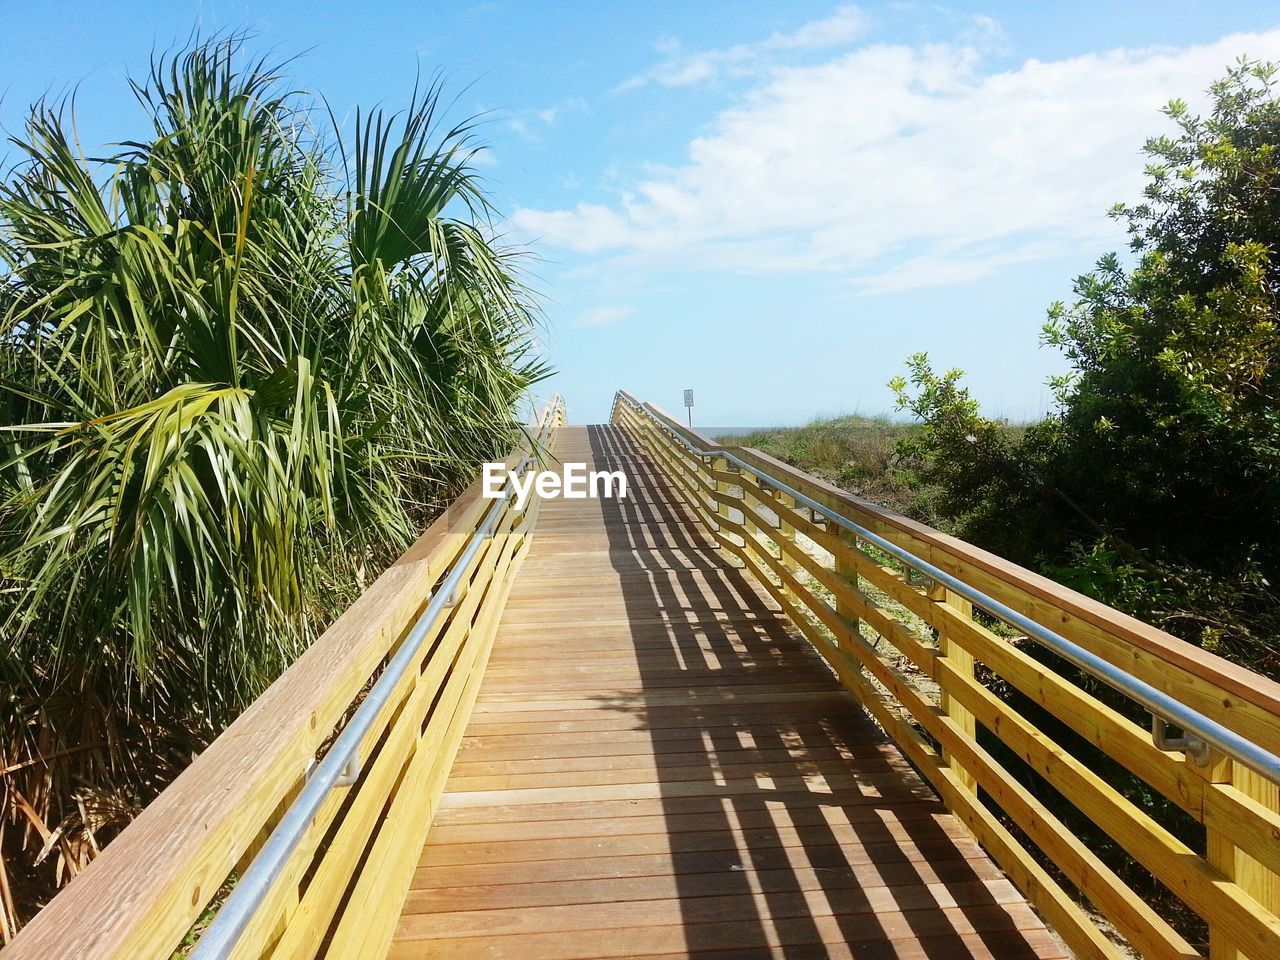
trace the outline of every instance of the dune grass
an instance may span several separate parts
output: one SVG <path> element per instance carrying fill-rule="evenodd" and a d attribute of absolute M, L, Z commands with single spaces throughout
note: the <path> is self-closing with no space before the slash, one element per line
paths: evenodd
<path fill-rule="evenodd" d="M 933 499 L 933 490 L 916 476 L 911 460 L 899 452 L 898 443 L 920 427 L 883 416 L 846 415 L 834 418 L 816 420 L 804 426 L 760 429 L 751 433 L 715 438 L 724 444 L 753 447 L 867 500 L 935 525 L 945 524 L 945 518 L 938 516 Z"/>

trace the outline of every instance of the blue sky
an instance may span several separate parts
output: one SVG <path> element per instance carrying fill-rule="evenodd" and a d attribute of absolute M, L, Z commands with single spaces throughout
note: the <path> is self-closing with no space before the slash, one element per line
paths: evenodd
<path fill-rule="evenodd" d="M 1105 210 L 1141 190 L 1141 141 L 1168 128 L 1157 109 L 1173 95 L 1198 103 L 1205 87 L 1238 55 L 1280 59 L 1280 8 L 1274 3 L 867 3 L 463 2 L 149 2 L 8 4 L 0 44 L 0 123 L 15 131 L 30 100 L 76 87 L 80 138 L 90 146 L 143 132 L 124 78 L 145 70 L 150 53 L 200 30 L 250 29 L 256 51 L 303 55 L 289 69 L 298 87 L 325 94 L 340 117 L 357 104 L 402 105 L 420 68 L 449 75 L 460 115 L 487 111 L 485 173 L 511 242 L 528 243 L 541 257 L 535 282 L 546 298 L 545 350 L 560 373 L 544 389 L 564 392 L 574 422 L 603 420 L 617 385 L 676 410 L 684 386 L 697 389 L 696 424 L 723 426 L 802 422 L 816 415 L 891 410 L 887 383 L 910 353 L 926 349 L 940 366 L 960 366 L 989 413 L 1017 418 L 1034 417 L 1050 400 L 1044 380 L 1063 363 L 1037 339 L 1047 304 L 1070 296 L 1070 280 L 1124 240 Z"/>

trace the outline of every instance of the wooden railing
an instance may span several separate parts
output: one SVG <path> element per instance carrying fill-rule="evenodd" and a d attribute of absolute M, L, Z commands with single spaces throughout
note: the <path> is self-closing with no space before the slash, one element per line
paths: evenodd
<path fill-rule="evenodd" d="M 721 447 L 624 391 L 617 396 L 612 419 L 636 436 L 728 552 L 774 597 L 832 668 L 1079 958 L 1129 957 L 1119 938 L 1144 958 L 1201 956 L 1167 907 L 1173 900 L 1135 891 L 1121 876 L 1125 866 L 1144 869 L 1206 923 L 1211 958 L 1280 958 L 1280 806 L 1275 782 L 1211 749 L 1198 761 L 1180 750 L 1158 748 L 1141 710 L 1056 657 L 1046 655 L 949 588 L 912 576 L 912 565 L 892 559 L 868 539 L 848 532 L 851 525 L 960 582 L 995 606 L 1007 608 L 1113 665 L 1120 674 L 1157 690 L 1263 752 L 1280 753 L 1280 685 L 973 546 L 871 504 L 750 448 Z M 1156 795 L 1202 828 L 1170 830 L 1152 815 Z M 1063 821 L 1071 809 L 1091 821 L 1109 849 L 1083 839 Z M 1150 789 L 1143 799 L 1117 771 L 1135 775 Z"/>
<path fill-rule="evenodd" d="M 503 605 L 536 519 L 537 499 L 518 512 L 509 500 L 486 499 L 478 480 L 254 703 L 181 774 L 86 870 L 40 912 L 3 952 L 4 960 L 146 960 L 169 957 L 185 939 L 194 939 L 236 877 L 253 873 L 255 857 L 279 835 L 318 764 L 358 715 L 367 722 L 348 773 L 306 817 L 296 841 L 274 847 L 287 851 L 248 910 L 242 929 L 219 956 L 289 958 L 383 958 L 439 798 L 469 717 Z M 529 441 L 510 455 L 506 465 L 514 470 L 564 422 L 558 397 L 542 410 Z M 407 668 L 363 717 L 359 707 L 415 631 L 418 642 Z M 421 621 L 441 583 L 451 585 L 449 603 L 427 622 Z"/>

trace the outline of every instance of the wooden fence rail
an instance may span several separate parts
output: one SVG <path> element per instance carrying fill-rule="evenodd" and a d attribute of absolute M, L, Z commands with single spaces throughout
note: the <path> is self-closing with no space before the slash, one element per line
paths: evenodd
<path fill-rule="evenodd" d="M 720 447 L 653 406 L 620 391 L 612 416 L 645 446 L 726 549 L 766 588 L 958 816 L 1080 958 L 1126 957 L 1107 925 L 1144 958 L 1199 957 L 1199 949 L 1055 813 L 1070 805 L 1207 924 L 1212 960 L 1280 958 L 1280 804 L 1275 784 L 1215 753 L 1201 766 L 1180 752 L 1157 748 L 1139 710 L 1083 679 L 1079 671 L 1004 631 L 953 592 L 915 579 L 909 570 L 773 485 L 785 486 L 1089 651 L 1271 752 L 1280 752 L 1280 685 L 977 548 L 850 495 L 751 448 Z M 1130 773 L 1205 829 L 1203 839 L 1176 834 L 1153 818 L 1125 778 L 1106 771 Z M 1021 710 L 998 692 L 997 682 L 1025 699 Z M 727 453 L 765 476 L 733 467 Z"/>
<path fill-rule="evenodd" d="M 3 952 L 4 960 L 134 960 L 169 956 L 237 873 L 245 869 L 306 781 L 308 773 L 426 608 L 436 586 L 452 574 L 494 501 L 484 497 L 478 480 L 239 718 L 198 757 L 86 870 L 39 913 Z M 330 792 L 232 951 L 232 957 L 306 958 L 383 958 L 441 791 L 467 722 L 502 607 L 536 519 L 537 500 L 520 512 L 507 499 L 491 535 L 469 559 L 453 602 L 435 616 L 413 661 L 360 744 L 361 769 L 355 782 Z M 540 412 L 528 441 L 506 459 L 511 469 L 564 421 L 563 406 L 557 397 Z"/>

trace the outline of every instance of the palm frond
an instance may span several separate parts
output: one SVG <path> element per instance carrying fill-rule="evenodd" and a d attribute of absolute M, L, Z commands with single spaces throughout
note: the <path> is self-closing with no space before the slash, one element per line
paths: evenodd
<path fill-rule="evenodd" d="M 434 504 L 508 444 L 519 429 L 514 410 L 529 386 L 548 373 L 534 353 L 537 305 L 520 280 L 517 256 L 494 240 L 489 206 L 470 161 L 475 148 L 471 123 L 445 125 L 440 82 L 416 91 L 402 115 L 360 112 L 355 123 L 353 155 L 332 163 L 339 131 L 316 131 L 309 99 L 288 87 L 277 65 L 248 58 L 241 36 L 198 42 L 189 51 L 157 59 L 146 79 L 132 85 L 151 134 L 100 160 L 85 157 L 72 133 L 73 105 L 36 104 L 15 141 L 19 162 L 0 184 L 0 628 L 9 643 L 0 658 L 7 768 L 18 759 L 58 755 L 76 774 L 19 761 L 0 813 L 11 824 L 26 823 L 3 835 L 5 861 L 66 879 L 111 829 L 112 818 L 85 811 L 133 809 L 179 768 L 150 754 L 156 741 L 196 748 L 250 702 L 352 596 L 367 568 L 405 546 Z M 99 789 L 102 803 L 85 805 L 71 795 L 73 781 Z M 53 835 L 82 839 L 34 865 Z M 86 747 L 86 736 L 112 743 L 109 755 Z"/>

